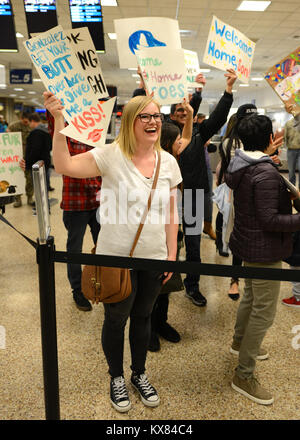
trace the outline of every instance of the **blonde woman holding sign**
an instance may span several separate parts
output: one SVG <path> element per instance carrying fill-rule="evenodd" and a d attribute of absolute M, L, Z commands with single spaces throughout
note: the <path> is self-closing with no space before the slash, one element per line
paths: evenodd
<path fill-rule="evenodd" d="M 150 96 L 139 96 L 130 100 L 123 111 L 120 133 L 114 144 L 106 145 L 88 152 L 71 157 L 67 148 L 65 136 L 59 132 L 64 128 L 63 108 L 59 100 L 49 92 L 44 92 L 45 106 L 55 118 L 55 130 L 53 140 L 53 161 L 57 172 L 74 177 L 82 178 L 102 176 L 101 200 L 104 194 L 115 202 L 111 204 L 116 208 L 115 216 L 116 222 L 109 222 L 109 218 L 105 217 L 105 210 L 100 210 L 100 221 L 101 225 L 96 252 L 105 255 L 128 256 L 140 221 L 138 214 L 143 211 L 147 203 L 156 169 L 161 158 L 158 181 L 155 195 L 158 194 L 158 201 L 153 196 L 153 201 L 133 256 L 140 258 L 146 258 L 176 260 L 178 227 L 176 203 L 176 189 L 182 178 L 176 159 L 168 153 L 160 148 L 160 135 L 163 116 L 157 103 Z M 131 382 L 134 388 L 138 391 L 142 401 L 147 406 L 154 407 L 161 403 L 158 394 L 145 375 L 145 364 L 151 326 L 151 312 L 162 285 L 170 279 L 172 273 L 133 270 L 131 274 L 132 284 L 132 292 L 129 297 L 121 302 L 112 304 L 104 304 L 105 316 L 102 332 L 102 344 L 109 368 L 110 378 L 110 397 L 113 407 L 120 412 L 128 411 L 131 405 L 123 373 L 124 330 L 128 317 L 130 317 L 129 337 L 132 362 L 131 367 L 132 371 Z M 121 193 L 127 196 L 122 204 Z M 129 214 L 124 222 L 124 212 Z"/>

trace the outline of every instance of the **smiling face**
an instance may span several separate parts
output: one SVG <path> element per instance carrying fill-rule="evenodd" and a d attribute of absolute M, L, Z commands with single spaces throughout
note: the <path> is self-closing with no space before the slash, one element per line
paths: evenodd
<path fill-rule="evenodd" d="M 182 107 L 182 104 L 176 104 L 176 108 L 173 115 L 172 113 L 170 116 L 170 118 L 175 121 L 182 126 L 185 124 L 186 120 L 187 114 L 186 110 Z"/>
<path fill-rule="evenodd" d="M 156 120 L 152 117 L 149 122 L 143 122 L 138 116 L 134 122 L 134 132 L 137 146 L 141 145 L 142 146 L 152 146 L 158 139 L 160 135 L 161 127 L 162 123 L 160 120 Z M 139 114 L 146 114 L 153 115 L 161 112 L 155 103 L 152 102 L 146 106 Z"/>

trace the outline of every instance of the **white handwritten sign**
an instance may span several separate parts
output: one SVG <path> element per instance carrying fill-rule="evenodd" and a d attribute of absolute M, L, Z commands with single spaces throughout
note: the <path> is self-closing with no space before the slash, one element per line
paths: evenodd
<path fill-rule="evenodd" d="M 75 52 L 78 59 L 85 74 L 92 91 L 96 96 L 99 99 L 109 96 L 107 90 L 97 53 L 88 28 L 86 27 L 65 30 L 65 33 L 71 46 Z"/>
<path fill-rule="evenodd" d="M 225 70 L 231 68 L 235 70 L 240 81 L 244 83 L 248 83 L 256 44 L 238 30 L 221 21 L 217 17 L 213 16 L 205 52 L 204 51 L 203 62 L 221 70 Z"/>
<path fill-rule="evenodd" d="M 186 77 L 186 70 L 184 58 L 184 53 L 183 49 L 149 48 L 143 50 L 139 50 L 136 55 L 147 89 L 149 93 L 154 92 L 154 98 L 162 105 L 182 102 L 183 98 L 188 96 Z"/>
<path fill-rule="evenodd" d="M 189 87 L 198 88 L 203 86 L 194 80 L 199 73 L 200 69 L 199 63 L 198 56 L 197 52 L 192 51 L 188 50 L 184 50 L 185 64 L 187 72 L 187 82 Z"/>
<path fill-rule="evenodd" d="M 170 49 L 181 49 L 181 44 L 178 21 L 169 18 L 157 17 L 139 17 L 137 18 L 122 19 L 114 20 L 115 31 L 117 35 L 117 47 L 118 51 L 120 68 L 132 68 L 137 67 L 137 63 L 135 55 L 140 49 L 155 47 L 164 47 Z"/>
<path fill-rule="evenodd" d="M 85 119 L 80 115 L 72 119 L 69 125 L 60 132 L 66 136 L 71 137 L 83 143 L 97 147 L 104 145 L 110 121 L 112 111 L 115 103 L 116 97 L 115 97 L 105 102 L 99 103 L 90 107 L 89 116 L 85 115 Z M 90 129 L 87 131 L 86 123 L 88 120 Z"/>
<path fill-rule="evenodd" d="M 102 108 L 90 85 L 78 59 L 77 58 L 61 26 L 57 26 L 25 42 L 24 45 L 46 88 L 55 95 L 61 102 L 64 107 L 63 114 L 69 125 L 68 135 L 91 146 L 99 146 L 105 143 L 104 135 L 107 130 L 107 120 L 103 118 Z M 107 113 L 106 116 L 109 120 L 111 115 Z M 95 135 L 95 128 L 98 132 L 98 136 Z"/>
<path fill-rule="evenodd" d="M 23 157 L 22 146 L 22 137 L 20 132 L 0 133 L 0 197 L 18 195 L 25 193 L 25 184 L 24 173 L 19 165 L 19 160 Z"/>

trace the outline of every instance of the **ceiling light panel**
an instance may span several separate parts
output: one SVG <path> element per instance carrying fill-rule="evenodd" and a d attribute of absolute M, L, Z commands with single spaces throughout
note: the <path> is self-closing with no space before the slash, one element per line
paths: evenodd
<path fill-rule="evenodd" d="M 240 11 L 252 11 L 261 12 L 266 10 L 271 3 L 271 1 L 242 1 L 240 5 L 238 6 L 237 10 Z"/>

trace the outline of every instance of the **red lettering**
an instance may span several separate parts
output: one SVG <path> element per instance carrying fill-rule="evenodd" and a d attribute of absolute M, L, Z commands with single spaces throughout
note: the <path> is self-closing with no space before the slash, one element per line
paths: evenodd
<path fill-rule="evenodd" d="M 75 119 L 70 122 L 74 125 L 74 127 L 79 131 L 80 135 L 82 133 L 81 130 L 86 130 L 88 127 L 87 123 L 83 120 L 81 116 L 79 116 L 78 119 L 80 119 L 80 122 L 85 126 L 80 126 L 78 122 L 77 123 L 77 117 L 75 117 Z"/>
<path fill-rule="evenodd" d="M 102 118 L 102 116 L 100 112 L 94 107 L 91 107 L 90 109 L 91 113 L 95 116 L 98 116 L 98 118 L 95 117 L 96 122 L 100 122 Z"/>
<path fill-rule="evenodd" d="M 88 124 L 91 128 L 92 127 L 95 125 L 95 122 L 93 118 L 91 117 L 91 113 L 88 111 L 84 111 L 82 115 L 83 115 L 84 119 L 88 122 L 91 122 Z"/>
<path fill-rule="evenodd" d="M 100 104 L 98 103 L 97 105 L 101 113 L 103 113 L 103 118 L 107 117 L 106 116 L 104 113 L 104 112 Z"/>

